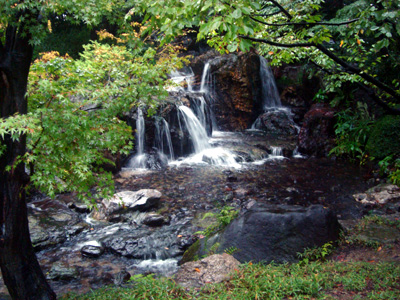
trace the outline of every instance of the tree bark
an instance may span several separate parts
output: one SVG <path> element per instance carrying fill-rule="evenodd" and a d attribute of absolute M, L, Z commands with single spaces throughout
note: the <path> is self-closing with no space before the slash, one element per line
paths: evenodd
<path fill-rule="evenodd" d="M 28 179 L 23 163 L 16 165 L 15 161 L 17 157 L 24 154 L 26 150 L 26 137 L 22 136 L 19 140 L 13 141 L 10 136 L 5 136 L 0 142 L 7 147 L 0 159 L 0 264 L 4 282 L 10 294 L 13 299 L 56 299 L 56 296 L 47 282 L 36 257 L 30 238 L 28 223 L 25 189 Z M 6 118 L 16 113 L 23 114 L 27 113 L 27 101 L 26 94 L 29 69 L 32 59 L 33 48 L 28 41 L 28 37 L 21 37 L 17 28 L 8 26 L 7 30 L 5 44 L 0 46 L 0 118 Z M 11 171 L 6 171 L 6 166 L 11 166 Z"/>

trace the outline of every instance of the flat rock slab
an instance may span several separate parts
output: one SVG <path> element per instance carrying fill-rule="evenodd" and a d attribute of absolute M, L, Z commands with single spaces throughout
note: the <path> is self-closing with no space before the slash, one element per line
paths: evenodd
<path fill-rule="evenodd" d="M 368 190 L 364 193 L 361 193 L 353 195 L 356 201 L 368 206 L 372 206 L 383 205 L 389 202 L 398 202 L 400 199 L 400 189 L 398 186 L 391 184 L 381 184 Z"/>
<path fill-rule="evenodd" d="M 178 271 L 175 276 L 175 281 L 181 285 L 185 287 L 199 287 L 208 283 L 218 283 L 223 281 L 229 278 L 229 274 L 233 272 L 237 269 L 240 264 L 240 262 L 230 255 L 225 253 L 223 254 L 215 254 L 207 257 L 199 261 L 188 262 L 182 265 Z"/>

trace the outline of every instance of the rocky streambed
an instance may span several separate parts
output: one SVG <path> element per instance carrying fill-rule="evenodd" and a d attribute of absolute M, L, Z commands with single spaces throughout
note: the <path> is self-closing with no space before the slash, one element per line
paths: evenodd
<path fill-rule="evenodd" d="M 158 170 L 140 170 L 124 169 L 115 176 L 117 192 L 125 191 L 158 190 L 150 202 L 129 211 L 127 202 L 102 216 L 98 211 L 90 213 L 86 206 L 78 204 L 74 194 L 60 194 L 53 200 L 40 196 L 32 199 L 28 206 L 32 242 L 36 246 L 38 259 L 52 286 L 58 294 L 74 291 L 84 292 L 108 284 L 121 284 L 129 274 L 152 272 L 170 276 L 178 269 L 178 263 L 186 249 L 200 237 L 195 233 L 209 225 L 208 218 L 203 218 L 207 212 L 217 213 L 226 205 L 244 211 L 249 202 L 306 206 L 320 204 L 331 209 L 341 219 L 354 219 L 362 216 L 364 208 L 352 195 L 366 190 L 368 186 L 374 184 L 373 179 L 365 180 L 366 170 L 358 166 L 324 158 L 293 157 L 294 144 L 285 140 L 280 145 L 287 157 L 273 153 L 270 142 L 259 134 L 241 133 L 227 135 L 223 140 L 233 149 L 247 153 L 257 153 L 256 159 L 244 159 L 238 167 L 208 165 L 206 160 L 202 163 L 190 164 L 182 161 Z M 6 296 L 6 289 L 2 285 L 1 292 Z M 215 138 L 215 144 L 221 143 L 221 139 Z M 144 200 L 142 195 L 137 200 Z M 99 203 L 100 212 L 103 204 Z"/>

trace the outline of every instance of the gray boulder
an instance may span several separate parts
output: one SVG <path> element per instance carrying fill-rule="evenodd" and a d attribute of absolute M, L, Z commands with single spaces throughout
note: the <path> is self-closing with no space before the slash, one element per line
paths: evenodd
<path fill-rule="evenodd" d="M 296 206 L 278 205 L 265 205 L 257 203 L 226 227 L 222 232 L 207 239 L 200 240 L 197 253 L 200 257 L 210 252 L 221 253 L 228 249 L 229 251 L 234 252 L 233 256 L 241 262 L 263 262 L 268 263 L 272 261 L 279 263 L 290 262 L 294 262 L 298 260 L 297 254 L 304 252 L 305 249 L 316 246 L 321 246 L 327 242 L 337 240 L 339 236 L 340 226 L 336 216 L 329 210 L 320 205 L 314 205 L 308 208 Z"/>

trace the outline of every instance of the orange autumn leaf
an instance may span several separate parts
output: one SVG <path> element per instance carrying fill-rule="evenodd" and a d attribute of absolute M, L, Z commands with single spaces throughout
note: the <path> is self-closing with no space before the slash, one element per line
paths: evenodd
<path fill-rule="evenodd" d="M 344 43 L 343 39 L 342 41 L 341 39 L 340 46 L 341 47 L 342 47 Z"/>
<path fill-rule="evenodd" d="M 269 51 L 268 53 L 269 55 L 273 55 L 275 53 L 273 51 Z"/>
<path fill-rule="evenodd" d="M 361 42 L 358 38 L 357 40 L 357 44 L 360 45 L 361 43 Z"/>
<path fill-rule="evenodd" d="M 201 272 L 199 268 L 195 268 L 194 270 L 199 273 Z"/>

